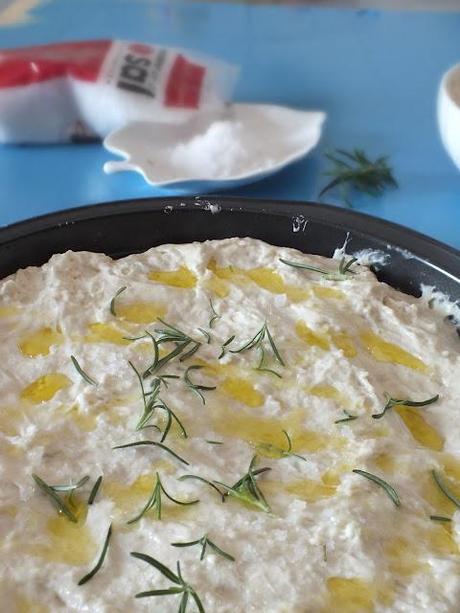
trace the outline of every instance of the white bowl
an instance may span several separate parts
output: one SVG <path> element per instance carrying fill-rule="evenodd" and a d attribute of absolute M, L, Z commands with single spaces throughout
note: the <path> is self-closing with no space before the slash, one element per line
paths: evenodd
<path fill-rule="evenodd" d="M 457 64 L 447 71 L 442 78 L 439 90 L 438 99 L 438 123 L 443 145 L 456 165 L 460 170 L 460 64 Z"/>

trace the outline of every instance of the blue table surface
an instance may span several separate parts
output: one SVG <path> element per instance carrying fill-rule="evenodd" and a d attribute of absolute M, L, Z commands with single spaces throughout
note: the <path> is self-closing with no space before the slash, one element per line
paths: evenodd
<path fill-rule="evenodd" d="M 356 209 L 412 228 L 460 248 L 460 174 L 445 153 L 438 134 L 436 118 L 436 94 L 441 75 L 451 65 L 460 61 L 460 13 L 400 12 L 314 8 L 296 5 L 272 6 L 191 2 L 187 0 L 52 0 L 36 7 L 30 20 L 16 26 L 0 28 L 0 46 L 7 47 L 56 41 L 110 37 L 161 43 L 199 50 L 242 65 L 235 100 L 269 102 L 327 111 L 328 119 L 320 145 L 310 156 L 270 178 L 230 192 L 234 195 L 314 201 L 325 182 L 325 151 L 338 147 L 346 148 L 361 147 L 370 155 L 389 154 L 400 186 L 377 199 L 358 197 L 354 202 Z M 112 200 L 173 194 L 153 188 L 135 173 L 103 174 L 103 162 L 114 157 L 99 144 L 20 147 L 6 146 L 0 149 L 0 224 L 6 224 L 51 211 Z M 340 204 L 339 199 L 329 196 L 329 203 Z"/>

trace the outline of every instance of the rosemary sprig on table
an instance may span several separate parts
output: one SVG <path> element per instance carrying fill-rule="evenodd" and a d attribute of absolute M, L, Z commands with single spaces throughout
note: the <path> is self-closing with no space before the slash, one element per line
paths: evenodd
<path fill-rule="evenodd" d="M 82 585 L 89 581 L 100 569 L 105 559 L 106 555 L 109 545 L 112 533 L 112 524 L 110 524 L 106 536 L 100 556 L 96 564 L 92 570 L 79 580 L 78 585 Z"/>
<path fill-rule="evenodd" d="M 220 548 L 213 542 L 209 539 L 207 533 L 204 536 L 197 540 L 189 542 L 179 542 L 171 543 L 172 546 L 181 548 L 193 546 L 197 545 L 201 545 L 201 549 L 200 560 L 202 561 L 206 554 L 207 547 L 208 547 L 221 556 L 231 561 L 235 561 L 235 558 Z"/>
<path fill-rule="evenodd" d="M 137 441 L 112 447 L 114 450 L 118 449 L 122 449 L 141 446 L 148 446 L 157 447 L 164 451 L 168 453 L 185 465 L 189 465 L 189 462 L 188 462 L 167 446 L 160 442 L 148 440 L 141 440 Z"/>
<path fill-rule="evenodd" d="M 345 417 L 334 421 L 335 424 L 344 423 L 356 420 L 357 418 L 358 420 L 358 416 L 351 414 L 346 410 L 342 410 L 345 415 Z"/>
<path fill-rule="evenodd" d="M 279 258 L 279 261 L 286 265 L 296 268 L 312 271 L 322 275 L 325 279 L 335 281 L 342 281 L 350 278 L 357 272 L 350 268 L 357 262 L 357 258 L 353 257 L 348 260 L 344 257 L 342 257 L 339 263 L 337 271 L 332 271 L 296 261 L 287 260 L 283 258 Z"/>
<path fill-rule="evenodd" d="M 64 487 L 62 486 L 50 486 L 36 474 L 32 474 L 33 479 L 42 492 L 48 496 L 53 505 L 57 510 L 60 513 L 64 514 L 68 519 L 74 523 L 77 523 L 77 518 L 69 507 L 60 497 L 55 489 L 57 487 Z M 57 491 L 72 491 L 87 481 L 89 479 L 85 477 L 73 486 L 65 486 L 73 489 L 61 490 Z"/>
<path fill-rule="evenodd" d="M 128 287 L 124 286 L 117 290 L 117 291 L 111 300 L 109 306 L 111 314 L 115 317 L 117 316 L 116 310 L 115 305 L 116 307 L 116 300 L 127 288 Z"/>
<path fill-rule="evenodd" d="M 248 470 L 236 483 L 230 486 L 220 481 L 215 480 L 211 481 L 197 475 L 189 474 L 181 476 L 179 480 L 193 479 L 207 484 L 219 494 L 224 503 L 227 496 L 233 497 L 240 501 L 251 505 L 265 512 L 271 512 L 270 506 L 265 498 L 256 481 L 256 477 L 263 473 L 271 470 L 269 467 L 255 468 L 257 457 L 256 454 L 251 460 Z"/>
<path fill-rule="evenodd" d="M 198 595 L 192 586 L 185 581 L 181 573 L 180 563 L 177 561 L 177 574 L 173 573 L 170 569 L 157 560 L 145 554 L 137 552 L 131 552 L 131 556 L 146 562 L 155 568 L 165 577 L 178 587 L 172 587 L 168 589 L 150 590 L 136 594 L 136 598 L 154 597 L 155 596 L 182 595 L 179 605 L 178 613 L 186 613 L 187 606 L 190 596 L 195 603 L 199 613 L 205 613 L 203 605 Z"/>
<path fill-rule="evenodd" d="M 385 491 L 396 507 L 400 507 L 401 503 L 398 495 L 395 489 L 389 484 L 385 481 L 379 477 L 371 473 L 358 469 L 354 469 L 353 472 L 364 477 L 380 486 Z"/>
<path fill-rule="evenodd" d="M 212 329 L 215 322 L 221 318 L 221 315 L 220 315 L 216 312 L 211 299 L 209 299 L 210 309 L 210 316 L 208 326 Z"/>
<path fill-rule="evenodd" d="M 139 514 L 127 522 L 127 524 L 132 524 L 138 521 L 150 510 L 156 510 L 156 519 L 161 520 L 162 510 L 162 501 L 161 497 L 163 493 L 169 500 L 178 505 L 184 506 L 188 506 L 199 503 L 199 500 L 185 501 L 181 501 L 174 498 L 166 491 L 161 481 L 158 471 L 156 474 L 156 480 L 151 494 L 147 502 Z"/>
<path fill-rule="evenodd" d="M 399 406 L 420 407 L 429 405 L 435 402 L 439 399 L 439 394 L 436 395 L 426 400 L 420 401 L 415 401 L 408 399 L 398 399 L 392 398 L 389 394 L 385 393 L 386 401 L 385 405 L 380 413 L 372 414 L 372 418 L 379 419 L 383 417 L 386 413 L 389 410 L 395 406 Z"/>
<path fill-rule="evenodd" d="M 257 349 L 259 353 L 259 362 L 255 369 L 264 372 L 268 372 L 281 378 L 281 375 L 272 369 L 266 367 L 266 350 L 263 344 L 268 342 L 268 346 L 274 360 L 284 367 L 286 365 L 276 345 L 266 322 L 265 322 L 259 331 L 255 335 L 254 337 L 237 349 L 230 349 L 229 351 L 234 354 Z M 231 341 L 227 341 L 228 344 Z"/>
<path fill-rule="evenodd" d="M 292 451 L 292 442 L 290 437 L 287 431 L 282 430 L 287 442 L 287 447 L 288 448 L 284 449 L 271 443 L 256 443 L 255 448 L 256 452 L 262 455 L 265 455 L 269 457 L 281 459 L 291 457 L 295 457 L 306 462 L 309 461 L 304 457 Z"/>
<path fill-rule="evenodd" d="M 431 473 L 434 480 L 436 484 L 442 493 L 460 510 L 460 499 L 455 496 L 448 488 L 436 470 L 432 470 Z"/>
<path fill-rule="evenodd" d="M 188 367 L 184 374 L 184 381 L 187 388 L 189 389 L 199 397 L 204 405 L 206 402 L 203 392 L 206 391 L 211 391 L 216 389 L 216 386 L 208 386 L 194 383 L 190 378 L 190 371 L 203 369 L 205 367 L 201 365 L 193 365 Z"/>
<path fill-rule="evenodd" d="M 381 156 L 373 161 L 360 149 L 355 149 L 350 152 L 337 148 L 334 153 L 325 153 L 326 157 L 333 164 L 332 169 L 324 173 L 332 179 L 320 192 L 319 199 L 327 192 L 338 186 L 344 201 L 349 207 L 353 207 L 348 196 L 351 190 L 359 191 L 374 197 L 381 195 L 385 189 L 390 187 L 395 188 L 399 185 L 394 177 L 392 169 L 389 165 L 387 156 Z"/>
<path fill-rule="evenodd" d="M 88 505 L 92 505 L 93 504 L 98 492 L 101 485 L 103 479 L 102 475 L 97 478 L 97 479 L 92 489 L 88 498 Z"/>
<path fill-rule="evenodd" d="M 81 367 L 75 356 L 71 355 L 70 357 L 73 365 L 77 371 L 78 373 L 88 384 L 93 385 L 97 385 L 97 382 L 86 373 Z"/>

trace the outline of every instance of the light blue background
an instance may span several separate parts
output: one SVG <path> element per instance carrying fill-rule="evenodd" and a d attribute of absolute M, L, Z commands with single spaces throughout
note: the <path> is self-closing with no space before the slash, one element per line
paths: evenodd
<path fill-rule="evenodd" d="M 378 199 L 358 198 L 355 202 L 356 209 L 406 225 L 460 248 L 460 175 L 441 146 L 436 123 L 436 94 L 441 75 L 452 64 L 460 61 L 460 13 L 356 11 L 289 6 L 250 6 L 243 4 L 197 3 L 186 0 L 54 0 L 35 9 L 32 21 L 21 26 L 0 29 L 0 47 L 89 38 L 114 37 L 177 45 L 213 54 L 241 65 L 242 71 L 235 98 L 241 101 L 264 101 L 327 111 L 328 119 L 321 144 L 311 156 L 273 177 L 247 187 L 232 190 L 232 194 L 256 197 L 314 200 L 325 181 L 323 152 L 334 147 L 361 147 L 371 155 L 388 154 L 401 187 Z M 119 199 L 166 195 L 144 183 L 140 176 L 130 172 L 107 176 L 102 173 L 103 162 L 113 157 L 98 144 L 36 147 L 4 147 L 0 149 L 0 224 L 5 224 L 43 213 L 80 205 Z M 339 205 L 338 200 L 328 196 L 328 201 Z"/>

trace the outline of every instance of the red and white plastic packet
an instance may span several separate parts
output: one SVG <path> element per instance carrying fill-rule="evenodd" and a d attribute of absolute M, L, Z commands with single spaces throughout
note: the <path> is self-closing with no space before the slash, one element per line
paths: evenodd
<path fill-rule="evenodd" d="M 238 71 L 236 67 L 212 58 L 204 58 L 182 50 L 140 43 L 116 40 L 93 40 L 0 50 L 0 143 L 44 143 L 73 141 L 104 136 L 134 121 L 149 121 L 161 123 L 182 123 L 196 113 L 211 111 L 222 107 L 231 95 Z"/>

